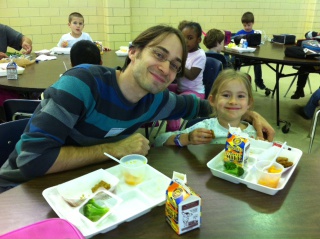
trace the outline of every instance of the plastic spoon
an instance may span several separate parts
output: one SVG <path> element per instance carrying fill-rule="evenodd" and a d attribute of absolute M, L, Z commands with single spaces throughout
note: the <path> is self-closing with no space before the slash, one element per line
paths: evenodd
<path fill-rule="evenodd" d="M 279 155 L 282 151 L 285 146 L 286 146 L 286 142 L 284 142 L 281 147 L 278 151 L 273 160 L 271 160 L 271 162 L 261 170 L 264 171 L 271 167 L 274 162 L 275 162 Z"/>
<path fill-rule="evenodd" d="M 104 153 L 105 155 L 112 159 L 120 164 L 120 160 L 107 153 Z"/>

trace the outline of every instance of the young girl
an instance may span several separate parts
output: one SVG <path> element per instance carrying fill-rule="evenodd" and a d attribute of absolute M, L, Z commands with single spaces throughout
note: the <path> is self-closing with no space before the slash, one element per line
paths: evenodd
<path fill-rule="evenodd" d="M 178 94 L 195 94 L 198 98 L 204 99 L 205 93 L 203 82 L 203 71 L 205 67 L 206 59 L 205 52 L 198 46 L 201 42 L 202 29 L 200 25 L 195 22 L 183 21 L 179 25 L 179 31 L 180 29 L 185 37 L 188 52 L 188 56 L 183 77 L 177 79 L 177 84 L 171 84 L 168 88 L 169 90 Z M 177 131 L 180 127 L 180 120 L 171 120 L 167 122 L 166 131 Z"/>
<path fill-rule="evenodd" d="M 247 133 L 249 137 L 256 138 L 257 134 L 253 126 L 248 123 L 241 120 L 242 116 L 253 106 L 253 96 L 250 82 L 247 78 L 246 74 L 232 69 L 228 69 L 221 72 L 215 81 L 212 88 L 208 99 L 213 109 L 213 117 L 202 121 L 184 130 L 180 131 L 163 133 L 155 139 L 155 146 L 170 145 L 185 146 L 191 144 L 205 144 L 209 143 L 214 144 L 225 144 L 229 126 L 236 127 L 240 127 L 242 131 Z"/>

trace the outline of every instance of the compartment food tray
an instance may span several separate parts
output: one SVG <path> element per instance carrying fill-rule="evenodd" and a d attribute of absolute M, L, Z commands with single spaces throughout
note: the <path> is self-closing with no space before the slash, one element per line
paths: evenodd
<path fill-rule="evenodd" d="M 113 213 L 104 219 L 97 225 L 92 225 L 85 222 L 79 215 L 79 207 L 71 207 L 62 197 L 58 191 L 58 185 L 45 189 L 42 194 L 48 203 L 58 216 L 69 221 L 77 227 L 86 238 L 89 238 L 97 234 L 107 232 L 114 229 L 120 224 L 124 222 L 128 222 L 150 211 L 154 207 L 162 205 L 165 203 L 166 197 L 165 193 L 171 179 L 158 171 L 149 165 L 147 165 L 147 174 L 145 180 L 141 183 L 135 186 L 131 186 L 126 184 L 120 172 L 120 166 L 118 165 L 104 170 L 119 178 L 119 182 L 116 187 L 113 193 L 124 200 L 121 203 Z M 93 172 L 67 182 L 75 185 L 75 187 L 85 180 L 91 180 Z"/>
<path fill-rule="evenodd" d="M 259 160 L 272 160 L 275 155 L 275 150 L 272 149 L 275 147 L 272 143 L 265 142 L 263 141 L 251 140 L 250 152 L 249 157 L 244 167 L 245 173 L 240 177 L 234 176 L 225 172 L 224 171 L 223 161 L 224 155 L 225 150 L 223 150 L 211 160 L 207 164 L 207 166 L 211 171 L 214 176 L 218 177 L 231 182 L 237 184 L 241 183 L 247 185 L 248 188 L 270 195 L 274 195 L 285 187 L 291 176 L 298 164 L 302 155 L 302 151 L 298 149 L 288 146 L 284 147 L 282 151 L 279 156 L 286 157 L 293 162 L 293 166 L 283 172 L 277 188 L 272 188 L 261 185 L 257 183 L 256 172 L 255 173 L 254 163 Z"/>
<path fill-rule="evenodd" d="M 248 48 L 234 47 L 230 48 L 227 46 L 225 46 L 226 50 L 235 51 L 241 53 L 251 53 L 255 51 L 256 49 L 257 48 L 247 47 Z"/>

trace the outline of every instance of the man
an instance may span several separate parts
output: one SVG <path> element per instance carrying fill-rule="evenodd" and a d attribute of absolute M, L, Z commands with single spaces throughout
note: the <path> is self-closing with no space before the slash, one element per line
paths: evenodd
<path fill-rule="evenodd" d="M 163 119 L 193 118 L 199 115 L 207 115 L 211 107 L 206 100 L 201 100 L 193 95 L 178 96 L 168 91 L 167 87 L 175 78 L 183 73 L 187 55 L 185 41 L 180 31 L 168 26 L 156 26 L 148 29 L 140 34 L 133 42 L 122 70 L 116 70 L 101 66 L 84 64 L 74 67 L 63 74 L 61 78 L 44 92 L 44 99 L 34 113 L 14 151 L 0 170 L 0 188 L 11 187 L 28 180 L 46 174 L 68 170 L 104 161 L 108 158 L 103 154 L 106 152 L 118 158 L 132 153 L 146 155 L 150 149 L 149 142 L 143 135 L 134 132 L 144 123 Z M 270 141 L 274 135 L 274 129 L 261 117 L 255 112 L 246 115 L 249 120 L 255 119 L 254 125 L 262 138 L 262 130 L 267 131 Z"/>
<path fill-rule="evenodd" d="M 7 49 L 7 47 L 11 47 L 19 51 L 23 48 L 25 50 L 24 54 L 30 54 L 32 50 L 32 40 L 27 37 L 6 25 L 0 24 L 0 59 L 9 57 L 6 55 Z"/>
<path fill-rule="evenodd" d="M 7 54 L 6 54 L 8 46 L 9 47 L 11 47 L 18 51 L 20 51 L 23 47 L 24 51 L 23 54 L 30 54 L 32 50 L 32 41 L 27 37 L 8 26 L 1 24 L 0 25 L 0 59 L 4 58 L 8 58 Z M 10 99 L 21 98 L 21 97 L 18 93 L 18 92 L 10 90 L 0 89 L 0 121 L 5 119 L 4 114 L 3 106 L 3 102 L 8 99 Z"/>

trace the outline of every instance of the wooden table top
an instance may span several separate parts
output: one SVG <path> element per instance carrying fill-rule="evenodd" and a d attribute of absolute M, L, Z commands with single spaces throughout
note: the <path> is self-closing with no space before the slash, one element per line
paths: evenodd
<path fill-rule="evenodd" d="M 320 161 L 317 155 L 309 154 L 303 155 L 285 188 L 273 196 L 252 190 L 241 184 L 235 184 L 213 176 L 206 163 L 222 150 L 223 145 L 201 145 L 182 148 L 170 147 L 152 148 L 147 156 L 149 165 L 171 178 L 173 171 L 187 174 L 188 184 L 202 197 L 202 224 L 200 228 L 183 234 L 183 238 L 320 238 L 320 195 L 319 191 L 320 173 Z M 66 172 L 49 175 L 30 181 L 8 191 L 0 194 L 0 234 L 16 229 L 47 218 L 58 217 L 43 197 L 41 192 L 47 188 L 59 184 L 101 168 L 108 168 L 114 166 L 115 162 L 111 160 L 104 163 L 90 166 Z M 122 223 L 116 228 L 104 234 L 97 234 L 92 238 L 181 238 L 171 228 L 165 220 L 164 205 L 154 208 L 146 214 L 130 222 Z"/>
<path fill-rule="evenodd" d="M 18 76 L 18 80 L 8 80 L 5 76 L 0 78 L 0 86 L 1 88 L 14 90 L 26 92 L 41 92 L 43 91 L 59 79 L 60 74 L 65 73 L 65 67 L 63 63 L 64 61 L 68 69 L 71 68 L 70 59 L 70 55 L 57 55 L 57 60 L 43 61 L 26 66 L 24 73 Z M 103 65 L 105 66 L 112 67 L 123 66 L 126 57 L 120 57 L 116 55 L 115 51 L 104 52 L 102 56 Z"/>

